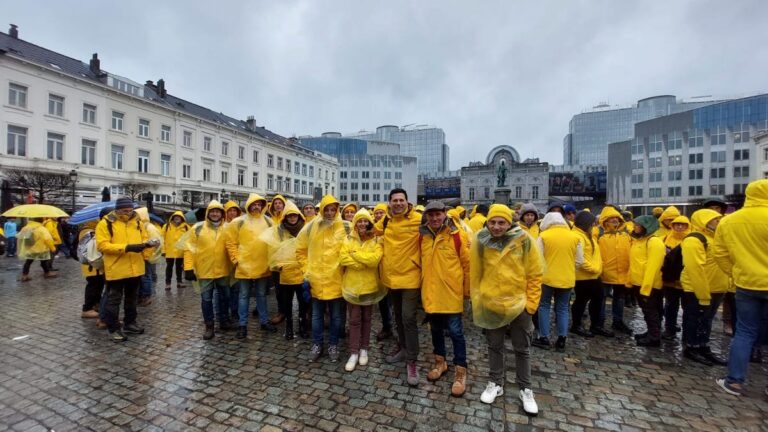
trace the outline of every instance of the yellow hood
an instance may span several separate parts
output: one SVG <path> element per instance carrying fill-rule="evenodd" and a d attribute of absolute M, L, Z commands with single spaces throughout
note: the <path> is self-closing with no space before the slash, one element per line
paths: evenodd
<path fill-rule="evenodd" d="M 388 207 L 386 203 L 378 203 L 374 208 L 374 212 L 379 210 L 383 210 L 386 213 L 388 211 Z"/>
<path fill-rule="evenodd" d="M 242 210 L 236 202 L 232 201 L 229 201 L 225 204 L 224 204 L 223 208 L 225 212 L 232 208 L 237 208 L 241 214 L 242 212 Z"/>
<path fill-rule="evenodd" d="M 762 179 L 751 182 L 745 190 L 745 196 L 744 208 L 753 207 L 768 207 L 768 179 Z"/>
<path fill-rule="evenodd" d="M 277 199 L 283 202 L 284 206 L 283 213 L 285 210 L 285 205 L 286 207 L 288 201 L 281 195 L 279 194 L 274 197 L 273 198 L 271 202 L 269 203 L 268 208 L 269 213 L 274 217 L 279 217 L 280 219 L 282 218 L 282 214 L 278 215 L 275 214 L 273 208 L 274 203 Z"/>
<path fill-rule="evenodd" d="M 291 214 L 297 214 L 302 220 L 306 219 L 298 207 L 292 201 L 288 201 L 286 204 L 284 211 L 283 209 L 282 219 L 285 219 L 285 217 Z"/>
<path fill-rule="evenodd" d="M 685 237 L 691 232 L 691 224 L 689 219 L 685 216 L 680 215 L 676 217 L 672 222 L 672 224 L 686 224 L 687 228 L 683 232 L 678 232 L 671 228 L 668 233 L 667 238 L 665 241 L 665 245 L 669 247 L 675 247 L 680 244 Z"/>
<path fill-rule="evenodd" d="M 661 223 L 667 220 L 676 218 L 681 215 L 680 214 L 679 210 L 674 206 L 668 206 L 664 211 L 659 218 L 659 222 Z"/>
<path fill-rule="evenodd" d="M 341 208 L 340 213 L 343 214 L 346 209 L 351 207 L 352 208 L 353 208 L 356 213 L 359 209 L 359 207 L 354 203 L 347 203 Z"/>
<path fill-rule="evenodd" d="M 615 208 L 610 206 L 605 206 L 602 210 L 599 216 L 598 221 L 599 225 L 604 227 L 605 221 L 611 218 L 618 218 L 620 222 L 619 229 L 625 224 L 625 222 L 621 214 Z"/>
<path fill-rule="evenodd" d="M 359 235 L 356 228 L 356 225 L 359 220 L 363 219 L 369 222 L 373 227 L 374 221 L 372 215 L 364 208 L 357 211 L 351 223 L 351 235 L 359 239 Z"/>
<path fill-rule="evenodd" d="M 145 207 L 135 208 L 135 212 L 139 217 L 142 222 L 149 222 L 149 220 L 148 209 Z"/>
<path fill-rule="evenodd" d="M 708 232 L 706 225 L 714 219 L 722 216 L 719 212 L 709 209 L 701 209 L 693 213 L 691 219 L 691 224 L 693 231 L 697 232 L 706 233 Z"/>
<path fill-rule="evenodd" d="M 462 206 L 460 205 L 455 208 L 459 216 L 462 215 L 460 214 L 466 211 L 466 209 Z"/>
<path fill-rule="evenodd" d="M 265 198 L 255 193 L 251 193 L 248 198 L 246 202 L 245 208 L 246 212 L 252 204 L 257 201 L 261 201 L 263 202 L 265 207 L 267 202 Z M 263 211 L 256 214 L 255 215 L 255 216 L 259 216 Z"/>
<path fill-rule="evenodd" d="M 219 201 L 215 200 L 211 200 L 206 208 L 205 217 L 206 222 L 208 219 L 208 214 L 210 210 L 214 209 L 218 209 L 222 211 L 222 219 L 220 220 L 224 221 L 225 217 L 226 209 Z M 180 212 L 177 212 L 173 214 L 175 215 Z"/>
<path fill-rule="evenodd" d="M 182 220 L 181 224 L 186 223 L 186 219 L 183 212 L 180 211 L 176 211 L 169 217 L 167 221 L 169 223 L 173 223 L 171 222 L 174 216 L 179 216 L 183 219 Z"/>
<path fill-rule="evenodd" d="M 321 200 L 318 215 L 320 218 L 324 218 L 323 213 L 324 215 L 324 210 L 328 205 L 335 204 L 340 205 L 339 201 L 331 195 L 325 195 Z M 335 218 L 340 218 L 340 211 L 337 211 Z"/>

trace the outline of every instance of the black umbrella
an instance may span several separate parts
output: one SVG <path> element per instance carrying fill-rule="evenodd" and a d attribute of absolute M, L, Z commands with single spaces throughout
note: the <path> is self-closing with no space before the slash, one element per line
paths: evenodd
<path fill-rule="evenodd" d="M 102 191 L 101 193 L 102 195 L 102 202 L 107 202 L 111 201 L 111 196 L 109 188 L 105 186 Z"/>

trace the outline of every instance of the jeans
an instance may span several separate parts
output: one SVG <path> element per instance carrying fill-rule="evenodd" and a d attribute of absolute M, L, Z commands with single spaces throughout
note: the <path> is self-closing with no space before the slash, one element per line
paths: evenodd
<path fill-rule="evenodd" d="M 683 317 L 683 330 L 682 341 L 685 347 L 697 348 L 703 346 L 704 333 L 704 329 L 705 315 L 710 307 L 701 305 L 694 292 L 684 292 L 682 295 Z"/>
<path fill-rule="evenodd" d="M 604 299 L 604 289 L 599 279 L 592 279 L 588 280 L 580 280 L 576 281 L 575 292 L 575 299 L 571 308 L 572 328 L 580 328 L 585 308 L 589 302 L 590 328 L 603 328 L 604 318 L 601 312 L 602 306 Z"/>
<path fill-rule="evenodd" d="M 725 295 L 724 293 L 711 293 L 711 298 L 710 305 L 705 312 L 703 319 L 703 326 L 702 343 L 704 346 L 708 345 L 710 341 L 711 331 L 714 319 L 718 310 L 724 299 Z"/>
<path fill-rule="evenodd" d="M 40 260 L 40 264 L 45 274 L 49 273 L 51 270 L 51 265 L 52 265 L 50 260 Z M 32 264 L 35 260 L 31 259 L 27 259 L 23 265 L 22 274 L 24 275 L 28 275 Z"/>
<path fill-rule="evenodd" d="M 330 314 L 329 343 L 330 346 L 336 346 L 339 342 L 339 336 L 341 325 L 341 318 L 343 298 L 339 298 L 331 300 L 320 300 L 312 297 L 312 334 L 313 344 L 323 346 L 324 316 L 327 306 Z"/>
<path fill-rule="evenodd" d="M 141 279 L 139 293 L 139 298 L 149 298 L 154 294 L 153 290 L 156 279 L 156 272 L 155 265 L 145 261 L 145 272 Z"/>
<path fill-rule="evenodd" d="M 453 345 L 454 356 L 453 361 L 454 365 L 458 366 L 467 367 L 466 349 L 466 343 L 463 331 L 462 313 L 456 313 L 454 314 L 432 314 L 429 316 L 430 322 L 432 341 L 435 355 L 446 356 L 446 349 L 444 331 L 447 329 Z"/>
<path fill-rule="evenodd" d="M 503 387 L 505 380 L 505 351 L 504 342 L 507 329 L 509 329 L 515 355 L 515 363 L 516 381 L 520 389 L 531 388 L 531 378 L 530 349 L 534 331 L 532 317 L 525 309 L 519 316 L 508 325 L 495 329 L 489 329 L 485 331 L 489 352 L 489 375 L 492 382 Z"/>
<path fill-rule="evenodd" d="M 551 307 L 552 298 L 554 295 L 557 333 L 560 337 L 567 337 L 569 322 L 569 302 L 572 290 L 569 288 L 564 289 L 560 288 L 554 288 L 546 285 L 542 285 L 542 290 L 541 299 L 538 310 L 539 333 L 541 337 L 549 338 L 550 334 L 551 312 Z"/>
<path fill-rule="evenodd" d="M 82 308 L 82 312 L 92 310 L 101 303 L 101 298 L 105 283 L 105 277 L 102 273 L 97 275 L 86 277 L 86 284 L 84 296 L 84 302 Z"/>
<path fill-rule="evenodd" d="M 214 310 L 218 308 L 218 316 L 220 324 L 226 324 L 229 320 L 229 307 L 228 278 L 217 278 L 212 282 L 214 286 L 207 290 L 201 293 L 201 307 L 204 321 L 207 323 L 213 323 L 215 319 Z M 214 307 L 214 296 L 218 296 L 218 300 Z"/>
<path fill-rule="evenodd" d="M 255 293 L 256 301 L 256 307 L 259 312 L 259 319 L 261 324 L 265 324 L 269 321 L 267 306 L 267 300 L 266 296 L 268 280 L 271 276 L 258 279 L 242 279 L 238 281 L 239 288 L 238 299 L 238 306 L 239 326 L 247 326 L 249 315 L 249 298 L 252 291 Z"/>
<path fill-rule="evenodd" d="M 388 293 L 378 304 L 379 310 L 381 317 L 382 325 L 382 329 L 387 329 L 391 330 L 392 326 L 391 299 Z"/>
<path fill-rule="evenodd" d="M 409 362 L 416 362 L 419 351 L 419 345 L 417 315 L 417 309 L 421 300 L 421 289 L 391 289 L 390 294 L 393 305 L 398 341 L 400 347 L 405 349 L 406 353 L 406 360 Z"/>
<path fill-rule="evenodd" d="M 364 306 L 351 304 L 347 307 L 350 315 L 349 320 L 349 349 L 352 354 L 358 354 L 360 349 L 369 350 L 370 345 L 371 325 L 373 305 L 368 305 Z"/>
<path fill-rule="evenodd" d="M 751 351 L 758 338 L 763 318 L 768 312 L 768 291 L 760 291 L 737 288 L 735 297 L 737 321 L 737 327 L 731 344 L 729 357 L 727 382 L 743 384 L 746 378 Z"/>
<path fill-rule="evenodd" d="M 677 326 L 677 319 L 681 303 L 681 299 L 684 291 L 680 288 L 664 286 L 663 288 L 664 304 L 664 324 L 665 332 L 669 334 L 675 334 Z"/>
<path fill-rule="evenodd" d="M 610 284 L 605 284 L 606 293 L 609 289 L 612 294 L 612 326 L 617 326 L 623 323 L 624 308 L 627 289 L 624 285 Z M 606 296 L 604 296 L 601 305 L 601 310 L 600 314 L 602 322 L 605 323 L 606 313 Z"/>
<path fill-rule="evenodd" d="M 642 309 L 647 328 L 648 338 L 652 340 L 660 340 L 661 332 L 661 313 L 663 306 L 663 294 L 661 289 L 652 288 L 649 296 L 639 295 L 639 302 Z M 639 293 L 639 287 L 633 287 L 637 289 Z"/>
<path fill-rule="evenodd" d="M 9 237 L 7 238 L 6 239 L 6 256 L 10 257 L 11 256 L 15 256 L 17 252 L 17 238 L 15 237 Z"/>
<path fill-rule="evenodd" d="M 127 325 L 134 323 L 137 317 L 137 293 L 140 283 L 140 277 L 133 277 L 106 282 L 107 292 L 107 297 L 105 315 L 105 321 L 111 333 L 118 329 L 118 321 L 120 302 L 124 301 L 124 324 Z"/>
<path fill-rule="evenodd" d="M 165 279 L 166 285 L 170 285 L 172 281 L 173 271 L 176 270 L 176 276 L 177 284 L 182 284 L 183 270 L 183 265 L 184 261 L 183 258 L 166 258 Z"/>

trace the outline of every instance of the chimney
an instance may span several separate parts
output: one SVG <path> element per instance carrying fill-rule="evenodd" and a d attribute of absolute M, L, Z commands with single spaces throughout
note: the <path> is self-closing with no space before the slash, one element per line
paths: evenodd
<path fill-rule="evenodd" d="M 10 24 L 9 35 L 11 37 L 15 39 L 18 39 L 18 26 L 14 24 Z"/>
<path fill-rule="evenodd" d="M 96 75 L 100 75 L 101 73 L 100 65 L 100 61 L 97 53 L 94 53 L 91 60 L 90 59 L 89 67 L 90 71 Z"/>
<path fill-rule="evenodd" d="M 152 80 L 148 80 L 145 82 L 145 86 L 152 88 L 156 87 L 155 86 L 153 81 Z"/>
<path fill-rule="evenodd" d="M 252 115 L 251 115 L 247 117 L 246 123 L 249 130 L 254 131 L 256 130 L 256 121 L 254 116 Z"/>
<path fill-rule="evenodd" d="M 162 78 L 157 81 L 157 91 L 158 95 L 162 98 L 166 98 L 165 97 L 167 93 L 165 87 L 165 82 Z"/>

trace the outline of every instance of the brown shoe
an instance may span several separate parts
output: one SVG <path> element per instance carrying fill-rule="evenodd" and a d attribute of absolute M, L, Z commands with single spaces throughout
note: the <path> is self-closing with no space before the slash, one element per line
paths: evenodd
<path fill-rule="evenodd" d="M 44 273 L 44 278 L 49 279 L 55 278 L 58 277 L 58 273 L 54 272 Z"/>
<path fill-rule="evenodd" d="M 445 360 L 445 356 L 435 355 L 435 363 L 430 371 L 428 373 L 426 378 L 430 381 L 436 381 L 446 373 L 448 369 L 448 366 Z"/>
<path fill-rule="evenodd" d="M 165 290 L 168 291 L 170 291 L 172 288 L 171 284 L 166 284 L 165 286 Z"/>
<path fill-rule="evenodd" d="M 452 385 L 451 391 L 451 395 L 455 397 L 461 397 L 465 392 L 466 388 L 467 368 L 460 366 L 455 366 L 455 376 L 454 381 Z"/>
<path fill-rule="evenodd" d="M 89 310 L 87 311 L 83 311 L 81 314 L 81 318 L 88 319 L 94 318 L 98 318 L 99 317 L 99 313 L 97 311 L 93 310 Z"/>
<path fill-rule="evenodd" d="M 182 288 L 186 288 L 186 284 L 182 283 L 177 283 L 177 288 L 181 289 Z M 168 289 L 170 289 L 169 287 Z"/>
<path fill-rule="evenodd" d="M 270 319 L 270 323 L 274 325 L 277 325 L 282 323 L 285 319 L 285 315 L 281 313 L 279 313 Z"/>
<path fill-rule="evenodd" d="M 22 275 L 21 280 L 21 282 L 27 282 L 31 280 L 32 279 L 31 276 L 27 275 Z"/>
<path fill-rule="evenodd" d="M 99 318 L 96 323 L 96 327 L 99 329 L 105 329 L 108 327 L 106 322 L 102 321 Z"/>
<path fill-rule="evenodd" d="M 139 306 L 145 307 L 148 306 L 152 303 L 152 299 L 148 297 L 144 297 L 146 298 L 141 298 L 137 303 L 138 307 Z"/>

